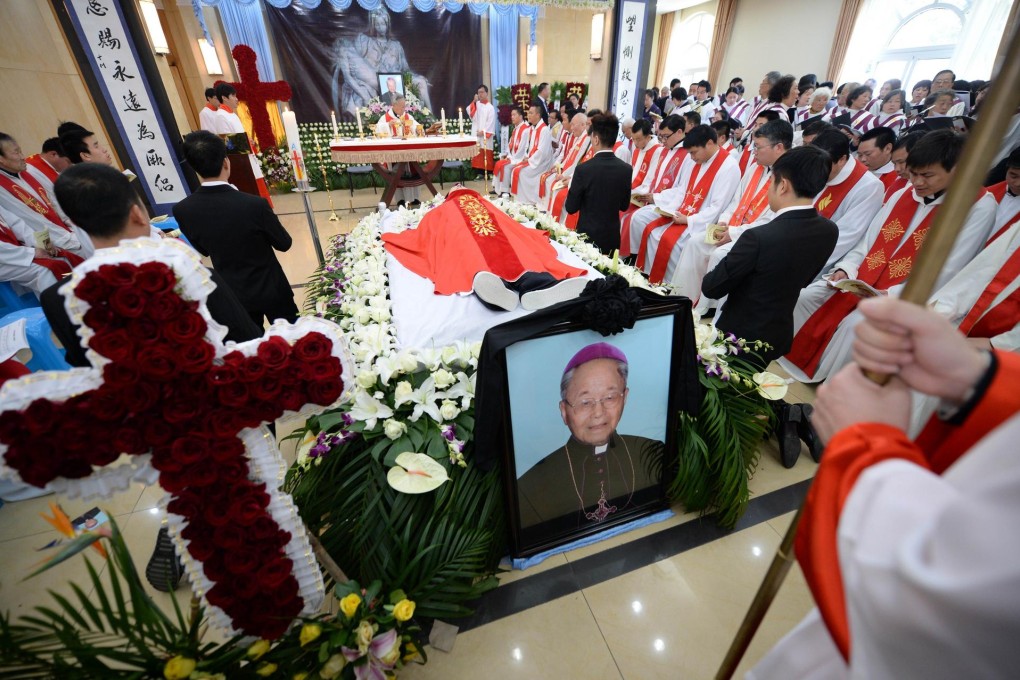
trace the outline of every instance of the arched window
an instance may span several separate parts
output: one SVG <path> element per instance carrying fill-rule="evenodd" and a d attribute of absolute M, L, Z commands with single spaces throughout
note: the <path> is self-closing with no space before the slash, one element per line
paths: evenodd
<path fill-rule="evenodd" d="M 711 43 L 714 23 L 714 15 L 706 12 L 699 12 L 676 24 L 673 28 L 667 52 L 664 81 L 668 81 L 674 78 L 679 78 L 685 88 L 692 82 L 707 78 L 709 59 L 709 47 Z"/>

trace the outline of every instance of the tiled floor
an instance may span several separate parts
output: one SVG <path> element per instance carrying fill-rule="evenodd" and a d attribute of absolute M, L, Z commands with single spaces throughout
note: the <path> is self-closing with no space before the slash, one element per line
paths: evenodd
<path fill-rule="evenodd" d="M 459 635 L 452 652 L 429 650 L 429 664 L 410 668 L 400 676 L 415 680 L 475 678 L 563 678 L 647 680 L 712 678 L 793 515 L 765 502 L 748 515 L 747 527 L 636 568 L 625 570 L 566 589 L 566 594 L 466 630 Z M 126 537 L 139 569 L 144 569 L 162 519 L 161 490 L 134 485 L 127 491 L 101 503 L 50 497 L 5 504 L 0 510 L 0 608 L 17 616 L 51 600 L 47 589 L 68 595 L 72 580 L 89 592 L 87 573 L 77 558 L 26 582 L 21 580 L 43 557 L 37 550 L 58 535 L 39 517 L 51 501 L 58 501 L 72 517 L 98 504 L 114 516 Z M 554 574 L 587 568 L 595 558 L 613 549 L 636 555 L 670 531 L 680 531 L 691 522 L 712 522 L 677 508 L 674 517 L 603 542 L 558 555 L 526 571 L 508 572 L 500 583 L 521 588 Z M 812 602 L 799 570 L 794 566 L 747 654 L 738 677 L 808 611 Z M 295 244 L 279 257 L 292 284 L 307 282 L 317 264 L 308 225 L 299 195 L 274 196 L 275 208 Z M 370 190 L 359 190 L 352 199 L 346 191 L 332 193 L 339 220 L 331 222 L 327 196 L 322 191 L 311 194 L 314 216 L 324 250 L 333 235 L 350 230 L 379 200 Z M 774 442 L 763 444 L 762 458 L 750 485 L 755 499 L 809 480 L 817 467 L 805 453 L 790 471 L 780 466 Z M 789 401 L 812 400 L 811 387 L 792 385 Z M 170 596 L 152 591 L 157 602 L 172 612 Z M 186 585 L 177 592 L 178 602 L 186 608 L 190 595 Z M 295 422 L 280 422 L 277 430 L 281 437 L 293 429 Z M 284 445 L 285 458 L 293 456 L 293 441 Z M 303 287 L 296 288 L 299 304 L 303 303 Z"/>

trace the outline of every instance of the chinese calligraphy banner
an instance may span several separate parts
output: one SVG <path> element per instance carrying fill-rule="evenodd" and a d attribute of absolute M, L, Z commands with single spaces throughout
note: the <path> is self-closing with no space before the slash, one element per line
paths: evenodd
<path fill-rule="evenodd" d="M 643 97 L 641 93 L 645 88 L 644 82 L 650 56 L 650 34 L 648 17 L 649 11 L 654 12 L 654 1 L 625 0 L 617 5 L 614 59 L 614 71 L 612 100 L 612 110 L 621 118 L 628 116 L 638 117 L 643 108 Z"/>
<path fill-rule="evenodd" d="M 387 104 L 398 94 L 405 92 L 403 81 L 437 117 L 440 109 L 445 108 L 447 118 L 456 117 L 457 108 L 468 106 L 482 78 L 480 17 L 469 11 L 452 12 L 439 8 L 425 12 L 410 8 L 402 12 L 390 12 L 384 3 L 370 11 L 355 3 L 342 10 L 325 1 L 312 10 L 296 4 L 283 8 L 266 5 L 268 21 L 284 73 L 293 90 L 291 102 L 299 122 L 327 121 L 331 110 L 342 120 L 355 121 L 355 109 L 365 107 L 368 101 L 378 97 Z"/>
<path fill-rule="evenodd" d="M 152 208 L 158 213 L 170 212 L 173 205 L 188 195 L 188 187 L 175 153 L 171 149 L 168 133 L 131 33 L 125 20 L 121 3 L 114 0 L 63 0 L 63 4 L 88 63 L 81 63 L 82 70 L 91 69 L 122 143 L 119 147 L 127 151 L 126 161 L 137 175 Z M 149 49 L 146 42 L 141 48 Z"/>

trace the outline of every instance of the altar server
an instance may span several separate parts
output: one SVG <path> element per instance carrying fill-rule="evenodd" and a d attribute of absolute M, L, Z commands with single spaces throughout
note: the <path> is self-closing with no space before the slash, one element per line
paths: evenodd
<path fill-rule="evenodd" d="M 236 90 L 233 86 L 227 83 L 219 83 L 216 87 L 216 95 L 221 104 L 216 112 L 216 134 L 234 134 L 246 132 L 236 112 L 239 102 Z"/>
<path fill-rule="evenodd" d="M 480 151 L 471 162 L 473 168 L 489 172 L 493 171 L 493 142 L 496 126 L 496 114 L 495 109 L 489 99 L 489 91 L 486 84 L 480 85 L 472 102 L 467 109 L 472 125 L 472 131 L 478 140 Z"/>
<path fill-rule="evenodd" d="M 217 97 L 215 88 L 207 88 L 205 91 L 206 104 L 202 108 L 199 114 L 200 129 L 215 133 L 217 132 L 217 120 L 216 111 L 219 109 L 220 103 Z"/>
<path fill-rule="evenodd" d="M 529 108 L 528 117 L 529 123 L 532 127 L 530 148 L 527 157 L 515 166 L 511 172 L 511 193 L 518 202 L 528 204 L 539 205 L 538 184 L 542 174 L 552 167 L 554 153 L 552 147 L 552 141 L 551 132 L 541 116 L 541 109 L 538 104 L 534 104 Z"/>
<path fill-rule="evenodd" d="M 512 130 L 509 136 L 507 147 L 501 154 L 502 158 L 495 165 L 493 182 L 495 193 L 500 194 L 508 193 L 510 189 L 511 173 L 511 168 L 522 160 L 528 152 L 532 127 L 526 123 L 523 109 L 519 106 L 514 106 L 511 111 L 511 120 Z"/>
<path fill-rule="evenodd" d="M 818 382 L 833 374 L 849 361 L 854 328 L 861 318 L 855 311 L 859 298 L 855 294 L 839 292 L 830 285 L 846 279 L 860 280 L 880 291 L 891 291 L 894 295 L 906 281 L 936 213 L 941 206 L 956 163 L 962 150 L 963 137 L 950 130 L 941 130 L 928 134 L 917 143 L 908 158 L 912 187 L 900 191 L 877 214 L 868 227 L 864 238 L 832 268 L 826 277 L 812 284 L 802 292 L 795 311 L 796 334 L 792 349 L 779 362 L 791 375 L 802 382 Z M 939 288 L 953 278 L 986 243 L 994 218 L 996 205 L 993 197 L 983 189 L 975 202 L 936 283 Z"/>

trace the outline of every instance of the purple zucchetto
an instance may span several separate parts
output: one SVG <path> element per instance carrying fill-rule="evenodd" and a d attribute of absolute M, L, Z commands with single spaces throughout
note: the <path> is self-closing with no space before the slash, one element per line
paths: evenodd
<path fill-rule="evenodd" d="M 623 363 L 628 364 L 626 356 L 621 350 L 610 344 L 604 342 L 600 342 L 586 346 L 580 350 L 571 358 L 563 372 L 564 374 L 581 365 L 590 361 L 598 359 L 612 359 Z"/>

